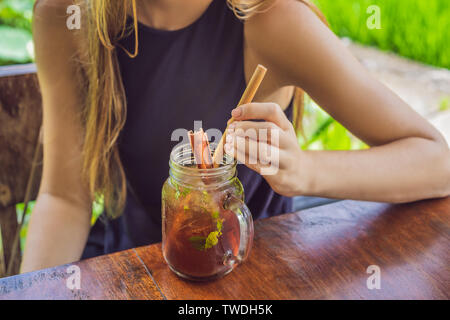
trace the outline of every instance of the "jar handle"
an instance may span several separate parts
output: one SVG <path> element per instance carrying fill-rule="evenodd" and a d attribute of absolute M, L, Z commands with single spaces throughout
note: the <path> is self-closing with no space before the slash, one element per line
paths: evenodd
<path fill-rule="evenodd" d="M 233 256 L 232 253 L 228 253 L 224 258 L 224 264 L 233 264 L 236 262 L 240 263 L 246 260 L 250 252 L 253 243 L 254 229 L 252 216 L 250 211 L 246 205 L 242 200 L 238 198 L 233 195 L 229 194 L 225 202 L 224 207 L 234 212 L 239 222 L 240 230 L 240 239 L 239 248 L 237 256 Z"/>

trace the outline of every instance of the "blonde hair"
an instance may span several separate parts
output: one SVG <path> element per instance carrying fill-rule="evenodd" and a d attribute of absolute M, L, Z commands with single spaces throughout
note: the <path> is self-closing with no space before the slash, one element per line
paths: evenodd
<path fill-rule="evenodd" d="M 139 51 L 136 0 L 122 0 L 118 1 L 104 0 L 85 1 L 88 17 L 87 54 L 84 66 L 85 74 L 85 104 L 83 112 L 85 131 L 83 150 L 83 178 L 89 188 L 93 200 L 98 194 L 103 196 L 107 214 L 111 217 L 117 217 L 122 212 L 126 198 L 126 176 L 119 155 L 117 142 L 119 135 L 125 124 L 127 107 L 124 89 L 118 64 L 116 51 L 118 47 L 126 52 L 132 58 L 136 57 Z M 238 18 L 244 20 L 249 18 L 255 14 L 269 9 L 277 0 L 227 0 L 228 5 Z M 294 126 L 302 133 L 301 121 L 303 113 L 303 91 L 296 87 L 294 101 Z M 134 51 L 130 52 L 120 46 L 119 41 L 134 32 L 135 46 Z M 308 0 L 298 0 L 308 5 L 324 22 L 325 19 L 318 9 Z M 130 29 L 127 23 L 129 16 L 133 17 L 133 25 Z"/>

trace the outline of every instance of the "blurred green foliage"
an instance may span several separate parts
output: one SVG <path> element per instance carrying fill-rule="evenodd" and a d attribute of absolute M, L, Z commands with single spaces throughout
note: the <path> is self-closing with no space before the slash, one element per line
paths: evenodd
<path fill-rule="evenodd" d="M 314 0 L 327 17 L 333 31 L 342 37 L 348 37 L 360 43 L 375 46 L 383 50 L 388 50 L 413 59 L 441 67 L 450 68 L 450 0 Z M 31 23 L 34 0 L 0 0 L 0 65 L 16 63 L 23 63 L 32 61 Z M 372 5 L 376 5 L 380 8 L 381 18 L 381 29 L 370 30 L 366 24 L 370 15 L 366 9 Z"/>
<path fill-rule="evenodd" d="M 20 244 L 22 249 L 22 251 L 25 246 L 25 241 L 27 232 L 28 222 L 29 224 L 30 215 L 35 205 L 35 201 L 30 201 L 24 220 L 24 225 L 21 230 L 20 235 Z M 16 205 L 16 214 L 17 212 L 18 222 L 20 223 L 22 215 L 23 215 L 24 207 L 24 203 L 21 203 Z"/>
<path fill-rule="evenodd" d="M 31 28 L 32 13 L 33 5 L 35 0 L 0 0 L 0 65 L 4 65 L 31 62 L 33 59 L 33 48 Z"/>
<path fill-rule="evenodd" d="M 333 31 L 341 37 L 348 37 L 363 44 L 374 46 L 387 51 L 391 51 L 403 56 L 425 63 L 450 69 L 450 0 L 314 0 L 327 18 Z M 368 6 L 376 5 L 380 8 L 381 28 L 370 30 L 367 26 L 367 21 L 373 12 L 367 13 Z"/>
<path fill-rule="evenodd" d="M 299 140 L 300 144 L 304 150 L 357 150 L 367 148 L 367 146 L 352 134 L 339 123 L 332 118 L 313 101 L 308 97 L 305 98 L 305 110 L 303 122 L 305 137 L 299 136 Z"/>
<path fill-rule="evenodd" d="M 30 201 L 25 217 L 23 226 L 21 230 L 20 237 L 20 242 L 22 253 L 24 249 L 28 226 L 31 213 L 35 205 L 35 201 Z M 98 198 L 93 204 L 92 209 L 92 213 L 91 224 L 93 225 L 98 218 L 102 213 L 104 209 L 103 198 Z M 23 215 L 24 207 L 24 203 L 16 204 L 16 210 L 19 224 Z M 0 253 L 1 251 L 1 245 L 0 247 Z"/>
<path fill-rule="evenodd" d="M 446 96 L 448 97 L 441 98 L 443 99 L 440 102 L 440 106 L 439 111 L 446 111 L 450 109 L 450 97 Z"/>

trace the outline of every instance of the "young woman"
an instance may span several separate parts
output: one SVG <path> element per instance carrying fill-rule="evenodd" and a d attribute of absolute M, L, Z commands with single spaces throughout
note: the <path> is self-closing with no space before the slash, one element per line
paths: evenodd
<path fill-rule="evenodd" d="M 203 127 L 223 129 L 230 114 L 237 120 L 235 129 L 269 127 L 280 132 L 280 141 L 272 147 L 280 149 L 280 169 L 276 175 L 262 177 L 257 173 L 259 165 L 239 168 L 239 176 L 245 188 L 247 203 L 256 219 L 291 211 L 291 196 L 305 195 L 402 203 L 427 198 L 448 196 L 450 192 L 450 153 L 447 144 L 438 132 L 391 91 L 371 77 L 321 20 L 320 14 L 308 1 L 282 0 L 161 0 L 84 1 L 82 5 L 82 23 L 79 31 L 66 28 L 68 0 L 38 0 L 35 10 L 34 30 L 37 66 L 44 107 L 44 169 L 40 192 L 30 223 L 22 271 L 28 271 L 74 261 L 78 259 L 161 241 L 160 189 L 168 173 L 168 159 L 172 147 L 171 134 L 177 128 L 192 129 L 195 120 L 201 120 Z M 294 88 L 302 88 L 332 116 L 372 148 L 361 151 L 301 151 L 291 120 L 299 116 L 300 90 Z M 264 64 L 270 70 L 254 102 L 233 110 L 257 64 Z M 108 217 L 119 217 L 115 219 L 102 218 L 91 230 L 91 204 L 95 194 L 104 194 Z"/>

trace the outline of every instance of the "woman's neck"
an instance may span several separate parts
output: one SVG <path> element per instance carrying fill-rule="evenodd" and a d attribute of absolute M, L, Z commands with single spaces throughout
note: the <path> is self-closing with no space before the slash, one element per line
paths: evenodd
<path fill-rule="evenodd" d="M 155 29 L 168 30 L 176 30 L 181 29 L 195 22 L 203 13 L 208 7 L 213 0 L 137 0 L 138 10 L 138 20 L 142 23 Z"/>

